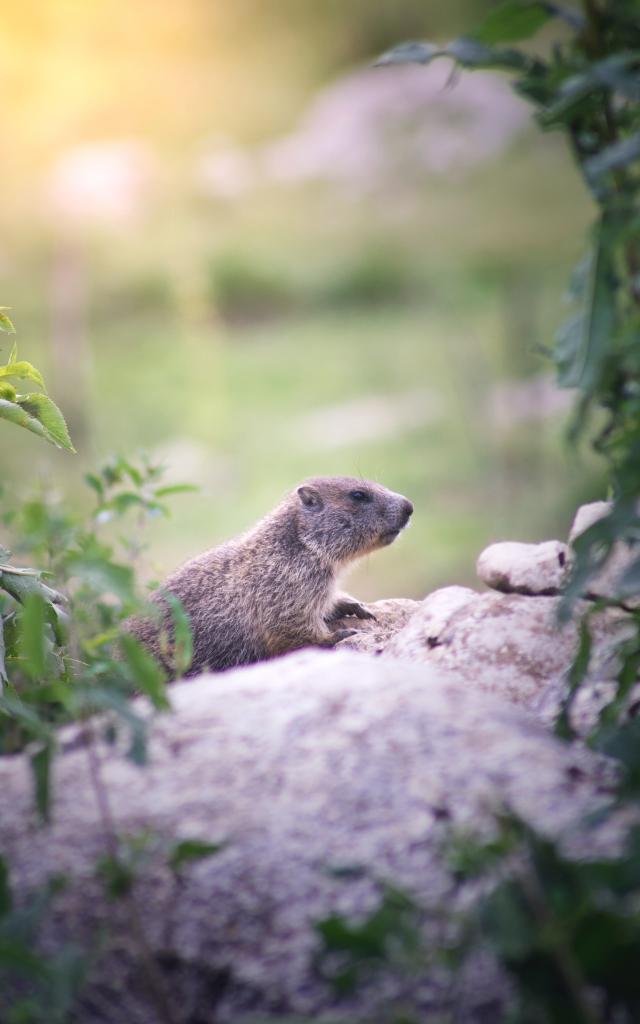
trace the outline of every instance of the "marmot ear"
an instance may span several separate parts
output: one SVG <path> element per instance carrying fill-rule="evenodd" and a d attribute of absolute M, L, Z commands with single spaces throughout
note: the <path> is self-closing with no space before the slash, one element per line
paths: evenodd
<path fill-rule="evenodd" d="M 301 502 L 306 508 L 321 508 L 323 504 L 322 498 L 319 491 L 314 487 L 307 485 L 298 486 L 297 493 Z"/>

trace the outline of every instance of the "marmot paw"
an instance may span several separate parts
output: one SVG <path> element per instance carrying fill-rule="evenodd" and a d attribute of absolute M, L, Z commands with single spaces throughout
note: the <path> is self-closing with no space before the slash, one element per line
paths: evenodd
<path fill-rule="evenodd" d="M 354 616 L 360 619 L 375 619 L 375 616 L 370 612 L 360 603 L 356 601 L 340 600 L 336 604 L 325 621 L 331 622 L 347 616 Z"/>

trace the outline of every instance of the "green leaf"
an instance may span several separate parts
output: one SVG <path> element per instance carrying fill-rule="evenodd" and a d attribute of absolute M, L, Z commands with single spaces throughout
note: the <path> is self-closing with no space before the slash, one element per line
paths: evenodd
<path fill-rule="evenodd" d="M 25 599 L 20 620 L 20 654 L 29 675 L 33 680 L 42 680 L 46 671 L 47 657 L 46 628 L 47 624 L 44 601 L 40 593 L 32 592 Z"/>
<path fill-rule="evenodd" d="M 548 5 L 534 0 L 505 0 L 505 2 L 491 10 L 485 18 L 478 29 L 473 34 L 474 38 L 484 43 L 489 44 L 514 41 L 528 38 L 539 30 L 555 14 Z"/>
<path fill-rule="evenodd" d="M 0 418 L 5 419 L 34 433 L 58 447 L 74 452 L 63 417 L 55 405 L 47 396 L 37 393 L 32 395 L 18 396 L 16 402 L 10 401 L 5 398 L 0 398 Z"/>
<path fill-rule="evenodd" d="M 199 489 L 196 485 L 186 484 L 176 484 L 161 487 L 155 490 L 154 494 L 156 498 L 159 498 L 181 493 L 194 492 L 198 491 Z"/>
<path fill-rule="evenodd" d="M 562 83 L 546 107 L 538 116 L 540 123 L 544 126 L 550 126 L 557 123 L 569 123 L 574 117 L 578 106 L 590 96 L 604 91 L 635 101 L 640 100 L 640 83 L 637 72 L 640 61 L 640 53 L 636 52 L 617 53 L 590 64 L 587 71 L 567 77 Z"/>
<path fill-rule="evenodd" d="M 188 839 L 177 842 L 171 849 L 168 860 L 171 870 L 177 873 L 184 865 L 216 854 L 222 851 L 226 847 L 226 843 L 221 842 L 215 843 L 211 843 L 193 839 Z"/>
<path fill-rule="evenodd" d="M 18 397 L 18 404 L 27 412 L 42 424 L 45 429 L 47 438 L 58 447 L 63 448 L 71 452 L 75 453 L 63 415 L 55 404 L 48 396 L 38 393 L 34 393 Z"/>
<path fill-rule="evenodd" d="M 632 136 L 610 145 L 594 156 L 584 161 L 583 166 L 584 175 L 590 182 L 594 183 L 606 173 L 626 167 L 630 164 L 640 160 L 640 131 Z"/>
<path fill-rule="evenodd" d="M 51 440 L 42 424 L 19 405 L 16 403 L 0 397 L 0 419 L 5 419 L 34 433 L 48 440 Z"/>
<path fill-rule="evenodd" d="M 131 761 L 140 766 L 147 764 L 147 725 L 145 720 L 134 711 L 131 701 L 113 688 L 93 684 L 85 689 L 76 690 L 82 715 L 93 712 L 97 709 L 104 711 L 112 711 L 128 727 L 130 735 L 130 744 L 127 755 Z M 0 696 L 0 707 L 2 701 Z"/>
<path fill-rule="evenodd" d="M 101 501 L 104 497 L 104 486 L 101 480 L 95 474 L 87 473 L 84 478 L 86 483 L 95 491 Z"/>
<path fill-rule="evenodd" d="M 461 37 L 447 44 L 442 53 L 451 57 L 464 67 L 473 69 L 482 68 L 489 69 L 493 68 L 523 72 L 543 67 L 542 63 L 531 57 L 519 51 L 511 49 L 501 50 L 494 50 L 474 38 L 468 37 Z"/>
<path fill-rule="evenodd" d="M 375 63 L 375 66 L 380 66 L 411 63 L 428 64 L 436 57 L 442 56 L 443 52 L 441 48 L 429 42 L 408 42 L 399 45 L 381 55 Z"/>
<path fill-rule="evenodd" d="M 12 307 L 0 306 L 0 330 L 6 333 L 15 334 L 15 327 L 5 311 Z"/>
<path fill-rule="evenodd" d="M 376 62 L 376 66 L 380 66 L 410 63 L 427 64 L 438 57 L 450 57 L 465 68 L 495 68 L 520 72 L 541 72 L 546 68 L 542 62 L 519 51 L 510 49 L 494 50 L 478 40 L 470 37 L 461 37 L 442 47 L 438 47 L 431 43 L 409 42 L 396 47 L 382 55 Z"/>
<path fill-rule="evenodd" d="M 579 314 L 566 321 L 557 332 L 554 349 L 554 358 L 557 369 L 559 386 L 563 388 L 574 388 L 578 385 L 580 378 L 581 362 L 579 358 L 584 330 L 584 314 Z"/>
<path fill-rule="evenodd" d="M 612 264 L 610 230 L 603 217 L 596 230 L 584 304 L 584 313 L 567 324 L 558 335 L 554 356 L 558 367 L 560 384 L 564 387 L 578 387 L 584 392 L 591 393 L 597 385 L 603 362 L 610 347 L 615 328 L 616 317 L 612 293 L 613 268 Z"/>
<path fill-rule="evenodd" d="M 514 880 L 510 879 L 499 885 L 484 901 L 481 908 L 481 920 L 484 932 L 496 951 L 508 961 L 517 961 L 525 959 L 535 945 L 536 935 L 529 910 L 520 885 Z"/>
<path fill-rule="evenodd" d="M 130 670 L 134 684 L 144 693 L 148 696 L 154 706 L 160 710 L 168 710 L 170 706 L 166 690 L 166 677 L 163 670 L 145 648 L 130 634 L 123 633 L 120 639 L 121 646 L 124 658 Z"/>
<path fill-rule="evenodd" d="M 586 677 L 591 660 L 592 642 L 588 614 L 580 620 L 578 649 L 568 674 L 567 685 L 567 694 L 564 700 L 555 725 L 555 732 L 560 738 L 568 740 L 574 738 L 574 731 L 570 721 L 570 709 L 580 686 Z"/>
<path fill-rule="evenodd" d="M 585 20 L 582 14 L 578 11 L 572 8 L 567 8 L 552 2 L 547 2 L 547 0 L 541 0 L 541 6 L 548 10 L 550 15 L 558 18 L 564 21 L 573 28 L 579 31 L 583 29 L 585 24 Z"/>
<path fill-rule="evenodd" d="M 117 900 L 127 895 L 131 890 L 135 881 L 135 872 L 132 866 L 124 862 L 122 858 L 117 856 L 107 855 L 98 860 L 96 871 L 103 883 L 108 897 L 113 900 Z"/>
<path fill-rule="evenodd" d="M 41 817 L 45 821 L 49 821 L 50 807 L 50 774 L 52 755 L 52 744 L 50 740 L 31 756 L 30 761 L 34 782 L 36 806 Z"/>
<path fill-rule="evenodd" d="M 133 599 L 134 580 L 133 571 L 130 567 L 115 563 L 106 558 L 102 558 L 97 555 L 81 555 L 69 557 L 68 567 L 72 575 L 82 580 L 93 589 L 99 592 L 113 593 L 123 601 L 129 601 Z"/>
<path fill-rule="evenodd" d="M 11 361 L 5 365 L 0 366 L 0 378 L 8 377 L 31 380 L 38 384 L 45 392 L 46 389 L 43 377 L 37 369 L 30 363 L 26 361 Z"/>
<path fill-rule="evenodd" d="M 0 398 L 7 400 L 7 401 L 15 403 L 17 395 L 15 387 L 7 382 L 0 382 Z"/>

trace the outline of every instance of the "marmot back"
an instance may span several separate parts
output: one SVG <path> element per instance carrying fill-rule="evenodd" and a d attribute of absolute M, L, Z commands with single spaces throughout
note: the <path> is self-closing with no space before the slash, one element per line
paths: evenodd
<path fill-rule="evenodd" d="M 352 560 L 392 543 L 408 522 L 414 508 L 409 500 L 373 482 L 347 477 L 323 477 L 307 480 L 247 533 L 188 561 L 169 577 L 150 599 L 160 607 L 163 624 L 142 617 L 129 620 L 125 627 L 162 662 L 160 632 L 172 633 L 164 595 L 171 594 L 180 600 L 190 619 L 193 638 L 193 656 L 188 675 L 264 660 L 304 646 L 331 646 L 354 631 L 331 629 L 333 622 L 346 615 L 372 617 L 355 599 L 337 593 L 337 576 Z"/>

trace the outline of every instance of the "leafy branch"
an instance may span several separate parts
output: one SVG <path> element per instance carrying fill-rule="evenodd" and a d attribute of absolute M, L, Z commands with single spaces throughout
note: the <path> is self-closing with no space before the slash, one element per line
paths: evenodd
<path fill-rule="evenodd" d="M 13 343 L 7 363 L 0 365 L 0 417 L 34 433 L 60 448 L 75 453 L 64 418 L 60 410 L 48 395 L 42 374 L 28 361 L 18 360 L 17 344 Z M 0 307 L 0 332 L 15 334 L 15 327 L 5 311 L 10 307 Z M 22 393 L 18 391 L 14 382 L 26 382 L 35 383 L 39 390 Z"/>

